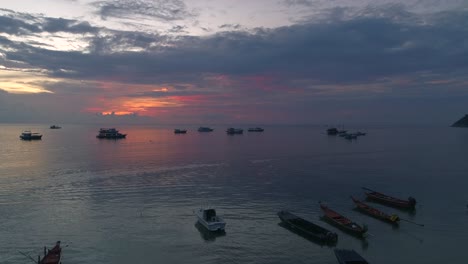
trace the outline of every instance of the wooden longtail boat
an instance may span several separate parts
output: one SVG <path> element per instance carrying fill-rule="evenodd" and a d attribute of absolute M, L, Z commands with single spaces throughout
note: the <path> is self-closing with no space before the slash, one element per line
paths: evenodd
<path fill-rule="evenodd" d="M 408 198 L 408 200 L 404 200 L 389 196 L 363 187 L 363 189 L 369 191 L 369 192 L 364 193 L 366 194 L 368 199 L 384 204 L 390 206 L 405 209 L 411 209 L 409 210 L 415 209 L 416 202 L 415 198 L 411 197 Z"/>
<path fill-rule="evenodd" d="M 386 222 L 394 225 L 398 225 L 400 220 L 399 216 L 395 214 L 389 215 L 383 212 L 364 203 L 358 200 L 351 196 L 351 198 L 359 211 L 378 219 L 382 220 Z"/>
<path fill-rule="evenodd" d="M 365 234 L 367 231 L 367 227 L 362 227 L 357 224 L 349 219 L 338 213 L 330 209 L 326 206 L 320 203 L 321 208 L 324 213 L 324 220 L 325 220 L 346 232 L 360 238 L 364 238 Z"/>
<path fill-rule="evenodd" d="M 51 249 L 47 250 L 45 246 L 44 249 L 44 257 L 41 259 L 39 255 L 38 260 L 38 264 L 60 264 L 61 262 L 61 250 L 60 241 L 57 241 L 55 246 Z"/>
<path fill-rule="evenodd" d="M 338 236 L 337 234 L 330 231 L 320 226 L 308 221 L 293 214 L 287 211 L 281 211 L 277 213 L 282 222 L 289 228 L 299 233 L 322 243 L 330 244 L 334 244 L 337 242 Z"/>
<path fill-rule="evenodd" d="M 340 264 L 369 264 L 366 260 L 353 250 L 352 250 L 335 249 L 334 252 L 337 259 Z"/>

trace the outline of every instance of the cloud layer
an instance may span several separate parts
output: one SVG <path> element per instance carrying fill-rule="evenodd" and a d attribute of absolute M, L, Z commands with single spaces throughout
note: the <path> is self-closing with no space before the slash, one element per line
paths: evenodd
<path fill-rule="evenodd" d="M 392 102 L 397 105 L 406 100 L 415 100 L 421 114 L 431 108 L 431 104 L 420 103 L 421 97 L 429 101 L 439 98 L 458 98 L 448 113 L 461 111 L 460 98 L 467 98 L 468 42 L 468 10 L 452 10 L 421 14 L 409 11 L 402 4 L 382 7 L 366 7 L 357 12 L 354 7 L 329 9 L 318 19 L 305 19 L 292 25 L 274 28 L 244 28 L 237 24 L 227 23 L 221 27 L 224 31 L 205 36 L 184 35 L 184 26 L 178 26 L 173 29 L 182 34 L 168 35 L 161 32 L 149 32 L 118 30 L 95 26 L 86 21 L 49 17 L 3 10 L 0 19 L 0 72 L 28 72 L 38 77 L 28 83 L 51 93 L 36 96 L 43 98 L 65 98 L 72 111 L 63 113 L 63 119 L 77 111 L 84 114 L 107 113 L 128 113 L 157 118 L 163 122 L 217 122 L 311 123 L 359 116 L 358 121 L 372 121 L 374 117 L 364 111 L 365 107 L 385 113 Z M 192 15 L 183 1 L 115 1 L 109 2 L 93 2 L 101 17 L 150 16 L 169 21 L 179 20 Z M 314 1 L 288 1 L 283 2 L 288 6 L 314 6 Z M 74 49 L 59 48 L 74 39 L 82 43 Z M 11 87 L 13 79 L 0 76 L 0 85 Z M 57 111 L 61 106 L 41 106 L 47 112 Z M 0 120 L 12 115 L 11 111 L 4 110 L 0 115 Z M 0 93 L 1 98 L 20 97 L 6 93 Z M 55 41 L 49 43 L 39 36 L 47 36 Z M 329 104 L 339 105 L 330 109 Z M 386 103 L 375 104 L 373 100 Z"/>

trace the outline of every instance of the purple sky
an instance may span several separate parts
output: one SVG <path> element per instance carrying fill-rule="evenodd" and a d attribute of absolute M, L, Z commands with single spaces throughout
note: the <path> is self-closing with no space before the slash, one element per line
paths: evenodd
<path fill-rule="evenodd" d="M 106 0 L 102 1 L 78 0 L 32 0 L 0 1 L 0 122 L 90 123 L 191 124 L 337 124 L 378 122 L 383 123 L 407 123 L 448 125 L 468 112 L 468 2 L 459 0 L 448 1 L 322 0 L 259 0 L 255 1 L 201 0 Z"/>

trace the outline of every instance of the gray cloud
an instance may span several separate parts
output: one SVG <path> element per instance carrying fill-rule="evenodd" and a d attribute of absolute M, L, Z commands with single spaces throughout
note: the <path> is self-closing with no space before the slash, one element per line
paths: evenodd
<path fill-rule="evenodd" d="M 11 11 L 13 10 L 1 9 L 2 13 L 0 13 L 0 32 L 12 35 L 29 35 L 42 32 L 53 33 L 63 32 L 77 34 L 84 34 L 88 33 L 93 34 L 99 32 L 100 28 L 92 26 L 87 22 L 69 19 L 59 18 L 45 17 L 41 15 L 35 15 Z"/>
<path fill-rule="evenodd" d="M 370 120 L 378 114 L 386 114 L 393 103 L 408 111 L 412 102 L 419 104 L 419 113 L 432 110 L 421 101 L 442 97 L 446 92 L 465 99 L 468 67 L 468 12 L 464 10 L 439 12 L 431 15 L 419 15 L 408 11 L 399 4 L 386 9 L 366 8 L 352 15 L 345 9 L 331 9 L 323 20 L 311 20 L 290 26 L 271 29 L 263 28 L 227 31 L 203 37 L 193 36 L 175 36 L 94 28 L 88 24 L 73 20 L 51 20 L 46 17 L 29 16 L 27 20 L 21 14 L 11 15 L 4 29 L 14 34 L 33 35 L 40 31 L 55 32 L 88 32 L 88 47 L 86 51 L 60 51 L 30 46 L 27 42 L 19 42 L 0 36 L 0 65 L 21 70 L 41 69 L 52 77 L 60 77 L 71 82 L 40 84 L 59 96 L 65 94 L 69 96 L 70 111 L 78 111 L 85 97 L 121 98 L 135 98 L 142 97 L 156 99 L 169 96 L 187 97 L 200 95 L 216 98 L 215 102 L 202 104 L 207 115 L 215 108 L 227 111 L 223 115 L 241 115 L 237 109 L 256 109 L 260 112 L 284 116 L 284 120 L 296 115 L 298 122 L 306 118 L 299 113 L 328 109 L 338 117 L 340 112 L 351 112 Z M 125 87 L 135 84 L 168 85 L 175 89 L 168 92 L 151 92 L 138 88 L 126 91 Z M 8 109 L 20 109 L 22 105 L 19 96 L 12 96 L 2 93 L 3 101 L 8 101 Z M 101 82 L 121 84 L 107 95 L 95 84 Z M 31 98 L 40 98 L 41 105 L 52 112 L 60 108 L 45 105 L 46 96 L 25 96 L 33 105 L 36 101 Z M 197 113 L 197 105 L 190 105 L 180 115 Z M 328 106 L 331 100 L 343 100 L 335 111 Z M 359 113 L 361 108 L 378 109 L 371 114 Z M 463 104 L 461 98 L 451 110 L 454 114 Z M 385 106 L 366 101 L 375 98 Z M 79 80 L 85 80 L 81 86 Z"/>
<path fill-rule="evenodd" d="M 194 13 L 188 10 L 183 0 L 151 0 L 153 1 L 145 0 L 113 0 L 109 1 L 97 1 L 90 4 L 96 8 L 98 13 L 102 19 L 106 19 L 110 17 L 121 18 L 145 17 L 171 21 L 174 20 L 180 20 L 194 16 Z"/>
<path fill-rule="evenodd" d="M 13 42 L 0 38 L 7 45 L 14 46 L 14 50 L 4 51 L 8 60 L 20 61 L 32 66 L 50 70 L 53 76 L 81 79 L 103 79 L 114 76 L 120 76 L 123 81 L 142 83 L 152 83 L 185 76 L 198 76 L 204 73 L 210 73 L 242 76 L 273 73 L 286 78 L 300 78 L 304 77 L 325 83 L 361 82 L 371 81 L 383 77 L 426 71 L 446 72 L 467 69 L 468 41 L 468 11 L 441 12 L 430 17 L 424 16 L 424 23 L 415 22 L 415 14 L 397 8 L 388 10 L 382 10 L 375 16 L 366 15 L 345 20 L 338 18 L 322 23 L 313 22 L 274 29 L 257 29 L 249 31 L 224 32 L 205 37 L 182 36 L 175 37 L 137 32 L 110 31 L 104 36 L 96 34 L 90 40 L 89 53 L 56 51 L 36 48 Z M 37 28 L 48 28 L 40 24 Z"/>

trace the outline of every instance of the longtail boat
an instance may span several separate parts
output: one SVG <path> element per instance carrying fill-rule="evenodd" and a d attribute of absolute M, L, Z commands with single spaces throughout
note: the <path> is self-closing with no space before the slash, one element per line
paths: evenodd
<path fill-rule="evenodd" d="M 363 189 L 368 191 L 370 192 L 365 192 L 366 195 L 368 199 L 384 204 L 390 206 L 405 209 L 411 209 L 409 210 L 415 209 L 416 202 L 415 198 L 411 197 L 408 198 L 408 200 L 404 200 L 387 195 L 368 189 L 363 187 Z"/>
<path fill-rule="evenodd" d="M 277 214 L 283 223 L 290 229 L 315 240 L 322 243 L 331 244 L 336 244 L 338 239 L 338 235 L 320 226 L 306 220 L 291 213 L 287 211 L 281 211 L 277 213 Z"/>
<path fill-rule="evenodd" d="M 353 250 L 352 250 L 335 249 L 334 252 L 337 259 L 340 264 L 369 264 L 366 260 Z"/>
<path fill-rule="evenodd" d="M 325 220 L 346 232 L 360 238 L 364 238 L 365 234 L 367 231 L 367 227 L 362 227 L 357 224 L 349 219 L 338 213 L 332 210 L 326 206 L 321 203 L 320 204 L 321 209 L 324 213 L 324 220 Z"/>
<path fill-rule="evenodd" d="M 362 212 L 373 217 L 394 225 L 398 225 L 400 220 L 399 216 L 395 214 L 389 215 L 360 201 L 355 198 L 351 196 L 351 198 L 355 204 L 357 209 L 361 212 Z"/>
<path fill-rule="evenodd" d="M 38 260 L 38 264 L 60 264 L 61 262 L 61 250 L 60 241 L 57 241 L 55 246 L 51 249 L 47 250 L 46 246 L 45 248 L 44 246 L 44 257 L 41 259 L 39 255 Z"/>

